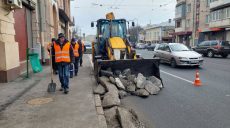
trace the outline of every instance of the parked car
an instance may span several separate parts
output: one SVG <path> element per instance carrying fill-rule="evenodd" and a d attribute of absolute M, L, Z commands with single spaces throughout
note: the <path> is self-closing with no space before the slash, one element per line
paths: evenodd
<path fill-rule="evenodd" d="M 186 46 L 184 44 L 178 43 L 163 43 L 156 46 L 154 53 L 154 57 L 159 57 L 161 60 L 161 62 L 169 63 L 172 66 L 170 67 L 183 66 L 198 66 L 202 65 L 203 61 L 203 59 L 202 55 L 196 52 L 191 50 Z"/>
<path fill-rule="evenodd" d="M 146 47 L 144 43 L 137 43 L 136 48 L 139 49 L 145 49 Z"/>
<path fill-rule="evenodd" d="M 90 41 L 86 41 L 84 42 L 85 44 L 86 49 L 85 53 L 87 54 L 91 54 L 92 52 L 92 43 Z"/>
<path fill-rule="evenodd" d="M 133 48 L 136 48 L 136 44 L 134 42 L 130 42 L 130 46 Z"/>
<path fill-rule="evenodd" d="M 157 44 L 152 44 L 148 46 L 147 45 L 147 50 L 151 51 L 155 51 L 154 50 Z"/>
<path fill-rule="evenodd" d="M 227 41 L 213 40 L 209 40 L 211 41 L 204 41 L 199 44 L 195 47 L 192 49 L 195 51 L 204 55 L 204 56 L 213 57 L 216 55 L 220 55 L 224 58 L 226 58 L 230 53 L 230 43 Z"/>

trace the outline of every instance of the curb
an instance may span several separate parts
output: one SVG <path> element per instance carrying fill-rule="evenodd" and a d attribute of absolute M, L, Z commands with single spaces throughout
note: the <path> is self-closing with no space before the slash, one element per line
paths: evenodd
<path fill-rule="evenodd" d="M 104 110 L 103 110 L 101 101 L 100 96 L 99 94 L 94 94 L 94 98 L 96 111 L 98 116 L 99 124 L 99 128 L 108 128 L 107 125 L 106 120 L 104 114 Z"/>

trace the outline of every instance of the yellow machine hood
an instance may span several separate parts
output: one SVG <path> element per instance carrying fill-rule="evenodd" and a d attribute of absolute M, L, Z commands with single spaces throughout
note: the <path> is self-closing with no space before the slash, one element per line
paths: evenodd
<path fill-rule="evenodd" d="M 111 43 L 111 48 L 114 49 L 125 49 L 126 47 L 125 43 L 122 38 L 118 37 L 113 37 L 109 39 L 110 45 Z"/>

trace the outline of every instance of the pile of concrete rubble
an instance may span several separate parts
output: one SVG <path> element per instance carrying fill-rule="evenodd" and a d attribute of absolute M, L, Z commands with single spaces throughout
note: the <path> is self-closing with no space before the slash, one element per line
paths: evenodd
<path fill-rule="evenodd" d="M 101 77 L 99 77 L 99 84 L 94 90 L 94 94 L 99 94 L 101 100 L 104 113 L 108 127 L 109 128 L 144 128 L 144 124 L 140 122 L 136 113 L 132 110 L 128 110 L 123 107 L 121 107 L 121 103 L 120 99 L 121 99 L 129 95 L 134 95 L 142 97 L 147 97 L 150 95 L 157 95 L 163 86 L 162 85 L 161 80 L 160 80 L 154 76 L 145 77 L 140 72 L 137 76 L 132 74 L 131 70 L 130 69 L 126 69 L 123 71 L 116 70 L 118 71 L 113 72 L 109 69 L 107 70 L 101 70 Z"/>

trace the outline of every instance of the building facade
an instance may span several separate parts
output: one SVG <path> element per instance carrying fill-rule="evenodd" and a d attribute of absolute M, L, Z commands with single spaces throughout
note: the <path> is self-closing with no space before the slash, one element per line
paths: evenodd
<path fill-rule="evenodd" d="M 229 29 L 230 24 L 229 20 L 230 16 L 230 1 L 228 0 L 177 0 L 175 19 L 175 31 L 174 35 L 176 36 L 176 42 L 183 43 L 191 47 L 205 40 L 230 40 L 230 36 Z"/>
<path fill-rule="evenodd" d="M 215 0 L 210 2 L 210 17 L 209 27 L 212 29 L 219 30 L 214 33 L 212 33 L 209 37 L 208 35 L 208 39 L 217 40 L 225 40 L 230 41 L 230 8 L 230 1 L 228 0 Z M 211 36 L 214 35 L 216 36 Z"/>
<path fill-rule="evenodd" d="M 58 33 L 63 32 L 69 40 L 71 37 L 71 30 L 70 26 L 74 25 L 70 17 L 70 0 L 22 0 L 22 8 L 20 9 L 10 10 L 10 8 L 6 2 L 6 0 L 0 0 L 0 63 L 0 82 L 8 82 L 15 79 L 20 75 L 25 73 L 26 71 L 27 48 L 29 48 L 31 52 L 39 53 L 39 57 L 43 63 L 47 63 L 49 58 L 46 48 L 47 44 L 51 41 L 51 38 L 57 38 Z"/>
<path fill-rule="evenodd" d="M 148 26 L 144 28 L 144 35 L 145 33 L 144 37 L 144 41 L 147 43 L 155 43 L 170 42 L 174 42 L 174 38 L 172 34 L 173 32 L 174 34 L 175 26 L 174 28 L 174 23 L 170 21 L 168 22 L 164 22 L 160 24 L 151 26 L 151 25 Z"/>
<path fill-rule="evenodd" d="M 194 20 L 193 20 L 195 16 L 194 15 L 195 10 L 194 5 L 194 1 L 196 0 L 177 0 L 176 10 L 175 15 L 175 31 L 174 35 L 176 36 L 176 42 L 184 43 L 185 44 L 189 46 L 192 42 L 192 37 L 194 25 Z"/>

